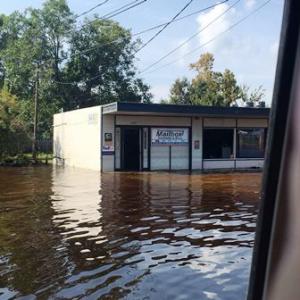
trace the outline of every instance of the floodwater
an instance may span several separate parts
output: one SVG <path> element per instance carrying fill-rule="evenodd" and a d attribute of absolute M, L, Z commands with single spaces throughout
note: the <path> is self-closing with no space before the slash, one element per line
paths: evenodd
<path fill-rule="evenodd" d="M 10 299 L 27 296 L 21 299 L 194 299 L 241 300 L 246 296 L 258 206 L 261 175 L 259 173 L 200 175 L 153 173 L 136 174 L 122 173 L 101 174 L 92 171 L 46 167 L 32 168 L 0 168 L 0 299 Z"/>

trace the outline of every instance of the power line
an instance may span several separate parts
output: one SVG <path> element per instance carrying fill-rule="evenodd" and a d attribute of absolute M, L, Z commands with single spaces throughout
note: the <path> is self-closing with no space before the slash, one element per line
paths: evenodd
<path fill-rule="evenodd" d="M 230 31 L 235 27 L 256 13 L 264 7 L 270 2 L 273 0 L 268 0 L 251 12 L 245 16 L 225 30 L 218 34 L 208 41 L 195 48 L 179 58 L 161 66 L 149 72 L 147 72 L 147 74 L 152 73 L 163 68 L 164 68 L 177 62 L 181 59 L 186 57 L 194 53 L 200 49 L 204 47 L 212 42 L 224 34 Z M 141 71 L 140 74 L 142 73 Z"/>
<path fill-rule="evenodd" d="M 122 6 L 121 7 L 106 14 L 101 17 L 100 18 L 100 19 L 104 19 L 111 18 L 116 15 L 128 10 L 137 6 L 147 1 L 147 0 L 142 1 L 140 0 L 134 0 Z"/>
<path fill-rule="evenodd" d="M 230 0 L 224 0 L 224 1 L 216 3 L 207 7 L 201 9 L 193 12 L 189 14 L 183 16 L 179 18 L 177 18 L 171 23 L 177 22 L 189 17 L 200 13 L 215 7 L 220 5 L 229 1 Z M 165 22 L 154 26 L 139 32 L 133 35 L 138 35 L 154 30 L 163 26 L 167 24 L 169 22 Z"/>
<path fill-rule="evenodd" d="M 205 29 L 214 22 L 218 20 L 221 17 L 229 10 L 233 7 L 239 2 L 242 0 L 238 0 L 230 6 L 226 11 L 221 14 L 211 22 L 204 27 L 200 32 L 197 32 L 197 35 L 198 34 Z M 75 82 L 62 82 L 54 80 L 55 83 L 65 85 L 73 85 L 77 83 Z M 85 81 L 83 82 L 89 82 L 95 79 L 100 77 L 102 75 L 98 75 Z M 78 53 L 79 54 L 83 54 L 93 49 L 95 49 L 95 47 L 88 49 Z M 209 7 L 210 8 L 211 8 L 221 4 L 222 3 L 218 3 L 216 4 Z M 201 10 L 203 11 L 208 9 L 209 8 L 205 8 Z M 134 36 L 139 34 L 141 33 L 137 33 L 132 36 Z M 149 30 L 152 30 L 153 26 L 152 28 L 149 28 Z M 168 23 L 169 22 L 162 24 L 164 25 Z M 142 32 L 146 32 L 145 30 Z M 225 2 L 229 1 L 227 0 L 228 1 L 223 1 Z M 113 43 L 114 41 L 110 42 Z M 178 48 L 181 47 L 180 45 Z M 187 16 L 182 17 L 183 18 Z M 174 19 L 173 23 L 175 21 Z M 119 39 L 115 40 L 118 41 L 118 40 Z M 143 0 L 146 1 L 148 0 Z M 178 20 L 180 19 L 175 19 Z M 141 71 L 140 74 L 142 73 Z M 96 47 L 98 47 L 97 45 Z"/>
<path fill-rule="evenodd" d="M 231 30 L 238 25 L 247 19 L 261 9 L 268 4 L 271 0 L 268 0 L 256 9 L 232 25 L 226 30 L 215 36 L 210 40 L 194 49 L 181 57 L 180 59 L 189 55 L 212 42 L 216 39 L 220 37 L 222 35 Z M 151 73 L 155 71 L 175 63 L 179 60 L 177 59 L 176 59 L 151 71 L 146 73 Z M 65 82 L 53 81 L 59 84 L 73 85 L 77 83 L 75 82 Z M 239 0 L 238 0 L 231 6 L 221 15 L 220 15 L 216 18 L 219 18 L 226 12 L 239 2 L 241 1 Z M 89 79 L 85 81 L 83 81 L 84 83 L 89 82 L 95 79 L 100 77 L 101 75 L 100 74 L 96 76 Z M 208 24 L 207 26 L 204 28 L 207 28 Z M 140 74 L 142 73 L 141 71 Z"/>
<path fill-rule="evenodd" d="M 237 0 L 222 13 L 215 18 L 204 27 L 195 33 L 186 40 L 173 49 L 153 63 L 148 66 L 141 71 L 140 73 L 143 73 L 147 71 L 153 67 L 158 64 L 163 60 L 181 48 L 188 43 L 206 29 L 213 24 L 222 17 L 230 10 L 240 2 L 242 0 Z"/>
<path fill-rule="evenodd" d="M 94 23 L 97 20 L 108 20 L 115 16 L 116 16 L 125 12 L 140 5 L 144 3 L 149 0 L 134 0 L 124 5 L 119 8 L 112 11 L 100 17 L 94 16 L 94 19 L 90 21 L 85 23 L 79 28 L 76 30 L 78 31 L 90 24 Z M 68 31 L 71 32 L 72 30 Z M 110 0 L 106 0 L 108 1 Z"/>
<path fill-rule="evenodd" d="M 213 8 L 229 1 L 230 0 L 224 0 L 224 1 L 216 3 L 207 7 L 201 9 L 193 12 L 189 14 L 183 16 L 179 18 L 174 19 L 171 23 L 177 22 L 187 18 Z M 98 48 L 103 46 L 121 42 L 126 39 L 124 38 L 117 38 L 117 39 L 107 43 L 97 45 L 78 52 L 73 55 L 81 55 Z M 138 36 L 145 33 L 149 32 L 164 26 L 165 25 L 169 23 L 170 22 L 166 22 L 156 25 L 155 25 L 149 28 L 143 29 L 143 30 L 136 33 L 132 34 L 132 37 Z"/>
<path fill-rule="evenodd" d="M 100 3 L 99 3 L 93 7 L 81 13 L 75 17 L 76 19 L 80 17 L 89 13 L 95 9 L 105 4 L 111 0 L 106 0 L 102 2 Z"/>
<path fill-rule="evenodd" d="M 96 15 L 95 19 L 92 20 L 82 25 L 81 29 L 82 28 L 96 21 L 97 20 L 107 20 L 112 18 L 113 17 L 123 13 L 144 3 L 148 1 L 149 0 L 134 0 L 124 5 L 119 8 L 112 11 L 102 16 L 98 17 Z"/>
<path fill-rule="evenodd" d="M 147 46 L 149 44 L 160 34 L 173 22 L 177 19 L 177 17 L 183 13 L 183 11 L 187 9 L 191 4 L 194 0 L 189 0 L 185 6 L 168 22 L 156 33 L 146 42 L 144 43 L 143 44 L 136 52 L 137 53 Z"/>

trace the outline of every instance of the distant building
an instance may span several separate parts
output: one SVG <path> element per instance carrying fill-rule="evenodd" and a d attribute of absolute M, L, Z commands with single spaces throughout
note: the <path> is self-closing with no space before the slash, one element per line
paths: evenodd
<path fill-rule="evenodd" d="M 218 107 L 152 104 L 122 103 L 113 103 L 107 105 L 75 110 L 54 115 L 54 152 L 55 162 L 59 164 L 105 171 L 196 170 L 221 169 L 262 168 L 264 163 L 264 156 L 268 124 L 269 109 L 265 108 L 233 107 Z"/>

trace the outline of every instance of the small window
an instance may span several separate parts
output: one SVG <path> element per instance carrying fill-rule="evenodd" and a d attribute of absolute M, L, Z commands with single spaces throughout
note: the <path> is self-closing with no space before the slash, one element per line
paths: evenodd
<path fill-rule="evenodd" d="M 238 158 L 264 158 L 266 133 L 266 129 L 264 128 L 254 128 L 248 129 L 250 128 L 244 129 L 240 128 L 237 132 L 237 154 Z"/>
<path fill-rule="evenodd" d="M 234 129 L 204 129 L 203 138 L 203 152 L 204 159 L 228 159 L 233 158 L 233 143 Z"/>

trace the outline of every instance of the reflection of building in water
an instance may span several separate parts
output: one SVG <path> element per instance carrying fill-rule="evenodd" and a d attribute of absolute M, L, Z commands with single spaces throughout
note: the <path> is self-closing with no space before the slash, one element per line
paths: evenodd
<path fill-rule="evenodd" d="M 184 212 L 188 213 L 191 199 L 191 194 L 189 190 L 189 175 L 184 175 L 151 173 L 132 174 L 126 173 L 107 173 L 102 175 L 101 186 L 102 202 L 103 226 L 112 222 L 121 228 L 129 224 L 133 224 L 138 227 L 146 222 L 142 221 L 150 217 L 149 222 L 151 218 L 164 219 L 168 219 L 168 226 L 172 226 L 174 219 L 177 215 L 172 213 L 179 207 Z M 161 224 L 162 222 L 157 221 L 152 224 Z"/>
<path fill-rule="evenodd" d="M 245 272 L 244 255 L 250 259 L 250 247 L 253 242 L 256 216 L 255 206 L 257 195 L 248 188 L 258 191 L 260 175 L 254 174 L 211 175 L 196 175 L 173 173 L 101 173 L 79 169 L 59 168 L 36 168 L 33 173 L 16 179 L 13 189 L 9 183 L 9 176 L 5 173 L 6 182 L 0 180 L 0 187 L 5 201 L 0 201 L 0 208 L 5 210 L 0 219 L 0 262 L 1 286 L 12 287 L 23 295 L 34 293 L 37 297 L 44 298 L 71 299 L 83 297 L 97 299 L 102 297 L 119 298 L 126 296 L 139 299 L 149 292 L 155 300 L 163 293 L 167 293 L 166 298 L 171 299 L 187 291 L 193 300 L 206 286 L 211 286 L 221 294 L 222 284 L 217 283 L 227 280 L 230 272 L 230 282 L 234 285 Z M 6 200 L 18 199 L 21 191 L 22 199 L 15 202 Z"/>
<path fill-rule="evenodd" d="M 54 224 L 62 230 L 62 232 L 66 239 L 77 237 L 86 237 L 96 236 L 100 234 L 102 230 L 101 221 L 101 202 L 102 194 L 99 195 L 100 178 L 100 174 L 94 171 L 81 169 L 75 170 L 71 168 L 65 168 L 63 169 L 57 168 L 53 170 L 53 182 L 52 189 L 53 193 L 52 198 L 52 206 L 56 213 L 53 219 Z"/>

